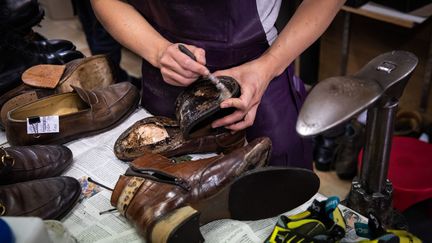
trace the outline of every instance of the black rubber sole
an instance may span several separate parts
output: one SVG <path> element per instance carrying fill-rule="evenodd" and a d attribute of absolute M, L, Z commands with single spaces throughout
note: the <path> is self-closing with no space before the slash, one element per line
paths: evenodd
<path fill-rule="evenodd" d="M 320 181 L 316 174 L 309 170 L 303 169 L 266 167 L 268 168 L 259 169 L 246 174 L 233 183 L 230 190 L 229 197 L 229 208 L 232 219 L 241 220 L 257 220 L 276 216 L 298 207 L 307 201 L 318 192 Z"/>
<path fill-rule="evenodd" d="M 165 232 L 170 232 L 168 238 L 161 240 L 153 240 L 153 242 L 159 242 L 178 243 L 183 242 L 196 243 L 203 242 L 203 238 L 198 226 L 205 224 L 214 220 L 228 218 L 238 220 L 256 220 L 274 217 L 291 210 L 301 205 L 306 202 L 317 193 L 320 183 L 319 179 L 316 174 L 309 170 L 296 168 L 265 167 L 248 172 L 243 175 L 234 181 L 215 195 L 194 205 L 181 208 L 171 213 L 168 217 L 175 218 L 168 227 L 165 225 L 161 227 L 170 228 Z M 184 210 L 189 213 L 178 213 L 178 210 Z M 155 237 L 159 239 L 164 237 Z"/>

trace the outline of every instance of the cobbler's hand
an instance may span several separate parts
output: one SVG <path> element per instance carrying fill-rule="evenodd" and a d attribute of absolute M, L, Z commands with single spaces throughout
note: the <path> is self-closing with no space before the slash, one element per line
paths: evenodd
<path fill-rule="evenodd" d="M 176 86 L 187 86 L 197 80 L 199 76 L 204 76 L 208 74 L 208 70 L 205 66 L 206 62 L 204 49 L 195 46 L 183 44 L 185 46 L 195 55 L 197 61 L 195 61 L 191 58 L 185 54 L 180 51 L 178 47 L 179 43 L 175 43 L 168 46 L 162 54 L 159 59 L 159 67 L 161 71 L 164 81 L 169 84 Z"/>
<path fill-rule="evenodd" d="M 231 98 L 223 101 L 220 106 L 224 108 L 232 107 L 237 108 L 235 112 L 212 123 L 212 127 L 217 127 L 224 126 L 228 129 L 235 131 L 241 130 L 253 125 L 255 118 L 258 106 L 265 91 L 271 79 L 267 74 L 266 70 L 261 66 L 257 60 L 255 60 L 233 68 L 216 72 L 215 75 L 219 76 L 223 75 L 230 76 L 237 80 L 240 85 L 241 91 L 241 96 L 238 98 Z"/>

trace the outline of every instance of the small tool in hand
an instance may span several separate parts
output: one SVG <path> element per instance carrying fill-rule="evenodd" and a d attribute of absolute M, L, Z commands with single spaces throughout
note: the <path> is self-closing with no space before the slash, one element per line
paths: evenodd
<path fill-rule="evenodd" d="M 209 73 L 207 76 L 207 77 L 216 87 L 221 93 L 220 97 L 222 100 L 227 98 L 231 96 L 231 93 L 221 81 L 215 76 L 209 72 Z M 194 54 L 182 44 L 179 44 L 178 47 L 180 51 L 188 56 L 195 61 L 197 61 L 197 60 Z"/>

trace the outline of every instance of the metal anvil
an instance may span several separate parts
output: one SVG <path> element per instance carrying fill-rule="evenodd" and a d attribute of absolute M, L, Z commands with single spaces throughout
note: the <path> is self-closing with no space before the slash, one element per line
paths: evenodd
<path fill-rule="evenodd" d="M 418 62 L 417 57 L 410 52 L 402 51 L 393 51 L 378 56 L 365 65 L 361 70 L 352 76 L 332 77 L 319 82 L 308 95 L 298 117 L 296 129 L 299 134 L 304 137 L 313 136 L 323 133 L 350 120 L 363 111 L 367 110 L 366 141 L 363 151 L 363 155 L 361 169 L 358 177 L 354 178 L 350 192 L 346 201 L 347 206 L 364 215 L 372 213 L 382 222 L 386 225 L 392 225 L 392 184 L 387 178 L 390 151 L 394 126 L 395 113 L 404 89 L 410 77 Z"/>

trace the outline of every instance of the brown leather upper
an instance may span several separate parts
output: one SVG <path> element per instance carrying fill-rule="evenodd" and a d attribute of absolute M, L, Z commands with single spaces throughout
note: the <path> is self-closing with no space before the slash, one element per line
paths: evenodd
<path fill-rule="evenodd" d="M 133 222 L 141 233 L 145 235 L 150 232 L 155 220 L 165 215 L 175 209 L 193 203 L 211 196 L 223 188 L 234 179 L 246 171 L 252 169 L 264 166 L 267 162 L 271 147 L 271 141 L 267 138 L 259 138 L 246 146 L 238 149 L 226 155 L 221 155 L 210 158 L 192 161 L 175 164 L 170 160 L 158 154 L 147 154 L 133 161 L 125 176 L 121 176 L 113 192 L 111 199 L 111 204 L 119 209 L 129 219 Z M 142 184 L 136 184 L 141 180 Z"/>
<path fill-rule="evenodd" d="M 0 155 L 1 159 L 0 164 L 0 184 L 10 184 L 18 182 L 50 177 L 58 176 L 67 168 L 72 164 L 72 153 L 70 149 L 61 145 L 35 145 L 33 146 L 20 146 L 5 148 L 0 148 Z"/>
<path fill-rule="evenodd" d="M 40 217 L 43 219 L 59 219 L 67 213 L 71 209 L 78 199 L 81 192 L 81 188 L 80 184 L 76 179 L 69 177 L 53 177 L 55 178 L 50 178 L 18 183 L 9 185 L 4 185 L 0 186 L 0 216 L 27 216 Z"/>
<path fill-rule="evenodd" d="M 135 110 L 139 101 L 139 92 L 131 83 L 125 82 L 116 84 L 103 88 L 91 91 L 75 87 L 76 93 L 65 93 L 47 97 L 9 111 L 8 116 L 8 121 L 6 125 L 6 133 L 8 141 L 11 145 L 19 145 L 65 143 L 75 139 L 103 132 L 118 124 Z M 32 134 L 27 134 L 27 125 L 26 118 L 34 116 L 51 116 L 54 115 L 59 115 L 60 133 Z"/>

